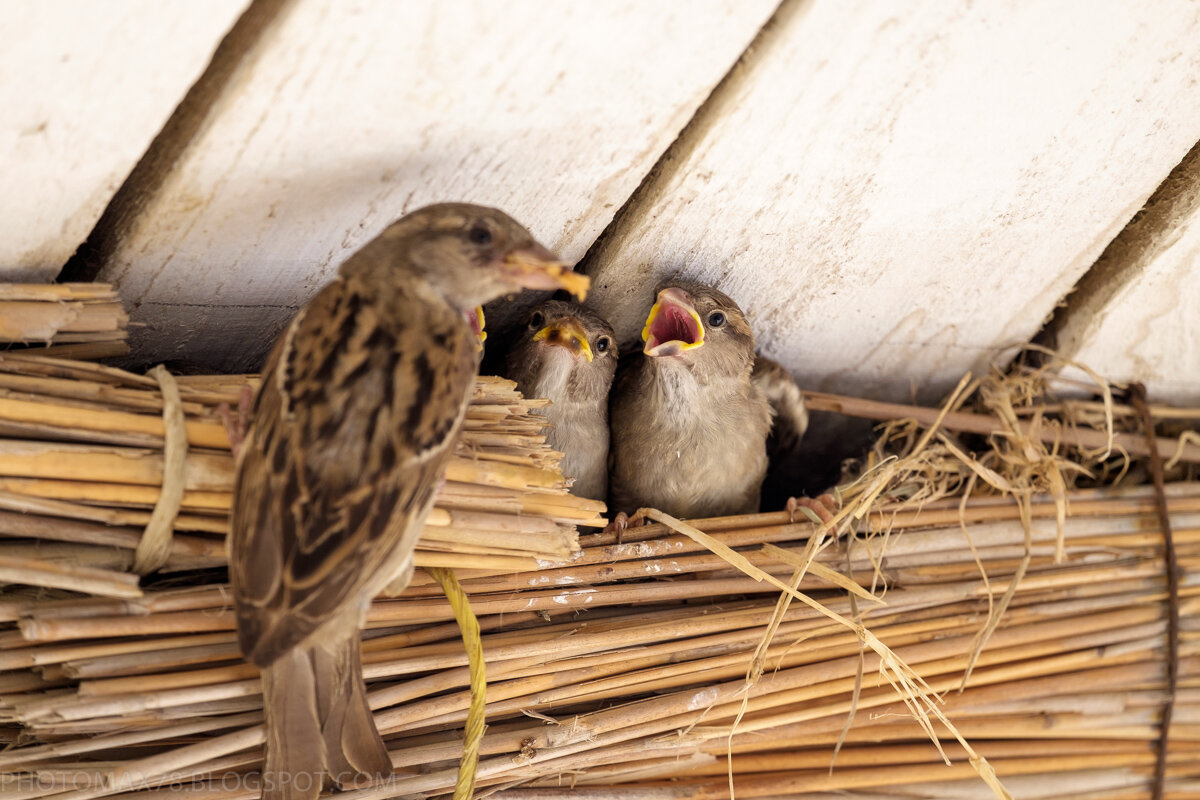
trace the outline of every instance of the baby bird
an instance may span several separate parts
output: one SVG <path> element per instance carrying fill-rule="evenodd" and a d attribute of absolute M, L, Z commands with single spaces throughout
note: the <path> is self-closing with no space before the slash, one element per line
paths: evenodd
<path fill-rule="evenodd" d="M 760 489 L 767 466 L 766 442 L 771 423 L 771 409 L 761 389 L 750 379 L 755 359 L 755 338 L 743 313 L 733 300 L 718 290 L 694 283 L 675 282 L 662 287 L 642 329 L 643 350 L 618 372 L 612 400 L 611 510 L 631 513 L 641 507 L 652 506 L 674 516 L 691 518 L 757 512 Z"/>
<path fill-rule="evenodd" d="M 392 764 L 368 706 L 361 668 L 360 631 L 371 600 L 384 587 L 411 574 L 414 547 L 433 500 L 467 406 L 479 360 L 480 304 L 520 288 L 564 288 L 583 294 L 588 280 L 566 269 L 522 227 L 500 211 L 461 203 L 425 207 L 398 220 L 341 265 L 338 276 L 302 309 L 279 338 L 267 363 L 245 440 L 239 449 L 232 519 L 230 571 L 241 650 L 262 672 L 266 733 L 263 798 L 313 798 L 331 784 L 391 774 Z"/>
<path fill-rule="evenodd" d="M 617 364 L 618 353 L 613 328 L 599 315 L 577 304 L 551 300 L 541 304 L 528 314 L 507 355 L 504 371 L 526 397 L 548 398 L 553 404 L 541 411 L 553 426 L 548 433 L 548 444 L 564 454 L 562 469 L 566 476 L 575 479 L 570 492 L 583 497 L 603 499 L 607 496 L 609 439 L 608 396 Z"/>

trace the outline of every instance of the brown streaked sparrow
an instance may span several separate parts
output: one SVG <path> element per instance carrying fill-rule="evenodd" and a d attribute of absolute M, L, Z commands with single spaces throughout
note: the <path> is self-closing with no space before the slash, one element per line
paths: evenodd
<path fill-rule="evenodd" d="M 502 211 L 462 203 L 424 207 L 396 221 L 341 265 L 337 277 L 300 311 L 275 344 L 254 403 L 252 420 L 239 452 L 232 518 L 230 570 L 241 650 L 262 672 L 267 735 L 263 785 L 264 798 L 312 798 L 332 783 L 391 774 L 392 763 L 372 718 L 361 673 L 360 630 L 372 598 L 396 578 L 411 574 L 413 552 L 463 418 L 479 360 L 480 304 L 521 288 L 563 288 L 583 294 L 589 281 L 567 268 Z"/>

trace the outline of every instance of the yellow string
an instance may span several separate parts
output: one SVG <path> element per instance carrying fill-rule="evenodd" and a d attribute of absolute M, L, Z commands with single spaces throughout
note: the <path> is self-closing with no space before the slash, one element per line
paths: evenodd
<path fill-rule="evenodd" d="M 437 580 L 450 603 L 456 620 L 459 626 L 468 658 L 470 678 L 471 700 L 464 731 L 463 750 L 453 800 L 470 800 L 473 794 L 480 747 L 485 728 L 486 702 L 486 671 L 479 623 L 472 610 L 466 594 L 451 569 L 436 567 L 427 570 Z"/>

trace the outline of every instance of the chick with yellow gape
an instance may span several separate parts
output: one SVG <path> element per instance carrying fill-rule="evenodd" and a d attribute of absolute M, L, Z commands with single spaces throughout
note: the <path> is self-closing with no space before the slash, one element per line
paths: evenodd
<path fill-rule="evenodd" d="M 807 424 L 802 395 L 789 374 L 773 361 L 756 355 L 755 337 L 745 314 L 733 299 L 717 289 L 693 282 L 675 281 L 659 287 L 642 331 L 643 349 L 623 363 L 617 376 L 611 402 L 612 432 L 610 490 L 610 511 L 619 512 L 614 525 L 619 535 L 635 510 L 649 506 L 684 519 L 758 512 L 762 484 L 768 468 L 768 438 L 774 426 L 789 433 L 773 440 L 796 448 Z M 830 499 L 797 498 L 789 503 L 789 508 L 809 507 L 821 520 L 828 520 Z"/>
<path fill-rule="evenodd" d="M 619 360 L 614 330 L 600 315 L 576 303 L 550 300 L 534 308 L 525 317 L 505 358 L 505 376 L 515 381 L 524 396 L 550 399 L 551 405 L 539 411 L 551 424 L 546 438 L 551 447 L 563 453 L 561 465 L 564 475 L 573 480 L 570 491 L 578 496 L 601 499 L 607 496 L 609 439 L 609 392 Z"/>

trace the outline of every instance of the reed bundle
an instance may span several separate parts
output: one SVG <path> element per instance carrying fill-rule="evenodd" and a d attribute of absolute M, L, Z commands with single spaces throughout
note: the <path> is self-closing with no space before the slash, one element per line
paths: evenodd
<path fill-rule="evenodd" d="M 1124 799 L 1146 797 L 1157 782 L 1166 798 L 1195 795 L 1200 777 L 1200 482 L 1078 489 L 1075 479 L 1112 457 L 1108 451 L 1080 457 L 1021 432 L 1022 404 L 989 383 L 996 435 L 986 453 L 944 432 L 939 422 L 966 402 L 960 390 L 927 425 L 898 424 L 886 430 L 864 476 L 847 488 L 832 526 L 794 520 L 784 512 L 681 522 L 652 511 L 656 523 L 627 530 L 621 543 L 609 532 L 585 534 L 572 558 L 515 569 L 484 564 L 455 569 L 479 619 L 488 667 L 488 729 L 481 743 L 476 797 L 671 800 L 678 798 L 985 797 Z M 183 786 L 206 798 L 256 797 L 262 740 L 260 682 L 238 654 L 226 587 L 211 573 L 192 573 L 184 583 L 143 588 L 140 596 L 8 597 L 0 609 L 0 708 L 12 746 L 0 756 L 0 781 L 14 798 L 164 797 Z M 386 783 L 351 788 L 348 799 L 447 794 L 454 784 L 469 696 L 466 660 L 449 605 L 435 582 L 420 571 L 403 596 L 375 601 L 364 637 L 364 670 L 377 723 L 389 744 L 398 773 Z M 182 506 L 189 516 L 221 516 L 200 498 L 214 492 L 198 465 Z M 180 389 L 208 392 L 230 403 L 237 386 L 196 379 Z M 113 513 L 147 509 L 91 499 Z M 90 504 L 42 493 L 37 501 Z M 219 532 L 189 531 L 192 539 L 215 539 Z M 527 486 L 523 498 L 550 496 Z"/>
<path fill-rule="evenodd" d="M 239 405 L 244 387 L 258 380 L 251 376 L 171 376 L 160 369 L 145 377 L 104 366 L 20 353 L 0 353 L 0 494 L 0 580 L 118 598 L 140 597 L 136 572 L 180 573 L 223 566 L 234 470 L 227 430 L 217 410 Z M 542 401 L 522 399 L 510 381 L 480 377 L 443 488 L 420 541 L 415 561 L 422 566 L 529 569 L 540 560 L 562 561 L 578 550 L 576 526 L 603 525 L 603 503 L 569 495 L 557 465 L 560 456 L 545 444 L 543 419 L 531 413 Z M 157 529 L 160 557 L 145 556 Z M 151 559 L 150 570 L 138 565 L 141 556 Z M 170 409 L 164 417 L 164 392 Z"/>
<path fill-rule="evenodd" d="M 612 798 L 725 797 L 730 758 L 739 797 L 822 797 L 826 791 L 863 791 L 874 797 L 992 796 L 964 759 L 965 751 L 934 718 L 949 767 L 891 685 L 880 679 L 880 657 L 851 629 L 798 602 L 782 611 L 777 589 L 735 570 L 689 536 L 653 524 L 629 531 L 620 545 L 607 533 L 585 535 L 581 554 L 569 565 L 510 574 L 458 571 L 481 623 L 489 673 L 488 730 L 482 743 L 478 791 L 498 789 L 497 797 L 559 797 Z M 922 678 L 940 708 L 1015 797 L 1095 796 L 1143 797 L 1153 770 L 1162 704 L 1170 691 L 1165 660 L 1166 585 L 1152 489 L 1075 492 L 1065 527 L 1065 557 L 1055 560 L 1058 525 L 1053 497 L 1032 498 L 1028 542 L 1020 508 L 991 499 L 934 502 L 921 509 L 883 505 L 865 524 L 887 535 L 843 538 L 813 552 L 815 525 L 780 513 L 696 521 L 695 526 L 784 583 L 811 554 L 814 562 L 795 586 L 833 612 L 860 622 Z M 262 733 L 258 676 L 238 656 L 226 594 L 217 586 L 154 589 L 137 599 L 9 600 L 2 612 L 15 623 L 0 643 L 4 711 L 21 743 L 0 756 L 0 768 L 22 797 L 47 797 L 78 788 L 77 798 L 129 792 L 150 799 L 169 786 L 196 783 L 206 797 L 252 797 Z M 402 597 L 375 602 L 363 646 L 370 698 L 399 772 L 391 784 L 359 789 L 354 798 L 445 792 L 452 786 L 468 699 L 466 660 L 446 600 L 428 579 L 416 581 Z M 1181 567 L 1180 609 L 1184 619 L 1165 785 L 1181 793 L 1200 776 L 1200 484 L 1174 484 L 1168 494 Z M 962 688 L 979 635 L 1027 551 L 1032 561 Z"/>
<path fill-rule="evenodd" d="M 27 284 L 0 283 L 0 343 L 37 346 L 37 352 L 58 357 L 92 359 L 122 355 L 128 352 L 127 337 L 128 318 L 116 292 L 110 285 L 95 283 Z"/>

